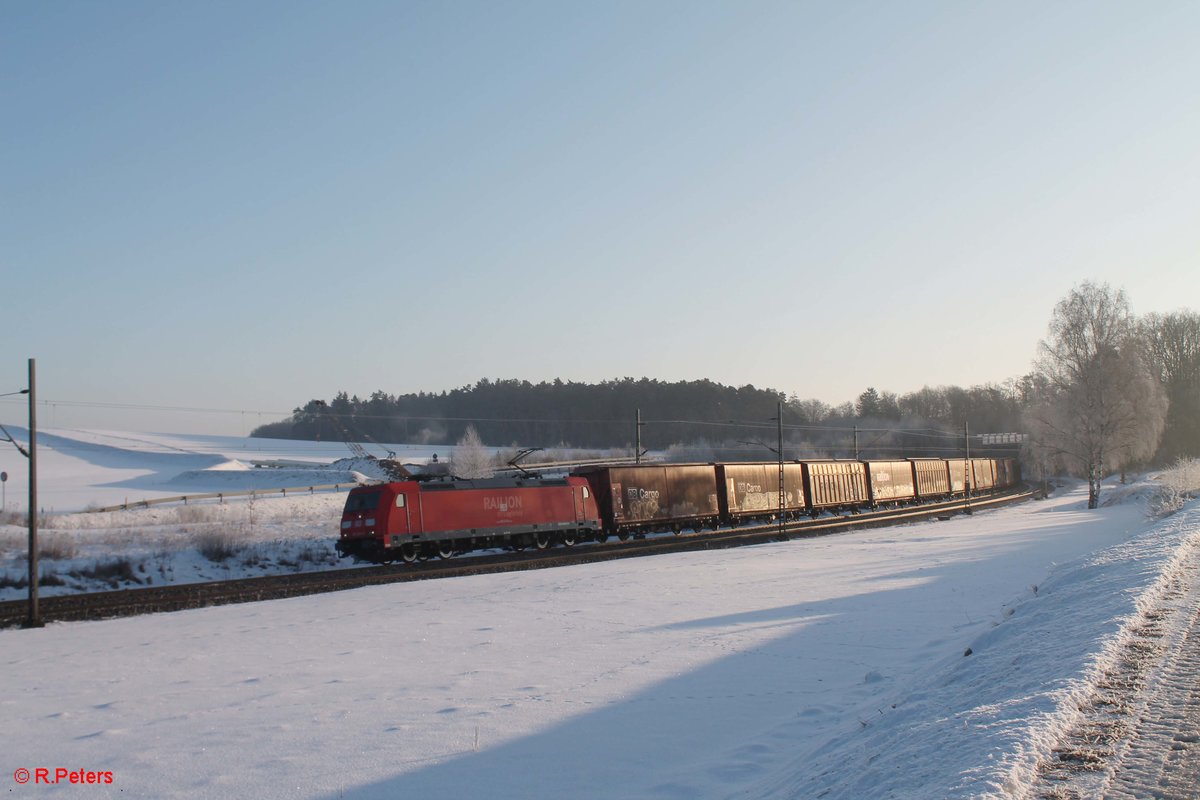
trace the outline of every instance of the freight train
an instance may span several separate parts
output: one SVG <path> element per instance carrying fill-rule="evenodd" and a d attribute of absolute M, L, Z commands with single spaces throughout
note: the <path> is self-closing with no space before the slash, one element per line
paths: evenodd
<path fill-rule="evenodd" d="M 405 481 L 358 487 L 350 491 L 342 514 L 338 554 L 378 563 L 400 560 L 407 562 L 491 548 L 538 549 L 654 532 L 737 525 L 746 521 L 777 519 L 781 509 L 779 462 L 691 464 L 641 464 L 583 467 L 562 478 L 523 477 L 481 480 Z M 1019 464 L 1012 458 L 924 459 L 786 462 L 783 466 L 782 514 L 788 519 L 930 501 L 1010 489 L 1020 481 Z"/>

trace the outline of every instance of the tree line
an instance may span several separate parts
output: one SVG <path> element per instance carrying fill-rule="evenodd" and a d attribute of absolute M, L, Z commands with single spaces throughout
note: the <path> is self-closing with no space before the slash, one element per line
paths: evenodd
<path fill-rule="evenodd" d="M 388 394 L 379 390 L 366 399 L 340 392 L 331 401 L 316 399 L 295 410 L 289 419 L 257 427 L 251 435 L 261 437 L 422 444 L 452 444 L 462 439 L 470 425 L 487 445 L 596 449 L 633 448 L 638 440 L 637 414 L 641 413 L 640 443 L 644 449 L 681 451 L 753 459 L 775 457 L 778 407 L 782 404 L 786 455 L 790 458 L 822 456 L 854 457 L 857 431 L 858 454 L 904 451 L 939 455 L 962 448 L 961 433 L 968 420 L 976 431 L 1017 431 L 1021 414 L 1015 384 L 927 388 L 901 396 L 869 388 L 856 399 L 836 406 L 767 388 L 727 386 L 706 380 L 670 382 L 625 377 L 596 384 L 558 381 L 482 380 L 473 385 L 439 393 Z"/>

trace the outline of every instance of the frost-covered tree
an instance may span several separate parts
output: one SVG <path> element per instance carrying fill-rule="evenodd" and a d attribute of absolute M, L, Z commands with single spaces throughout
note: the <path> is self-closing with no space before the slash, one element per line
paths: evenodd
<path fill-rule="evenodd" d="M 1106 471 L 1150 457 L 1157 448 L 1165 422 L 1166 399 L 1160 384 L 1148 368 L 1125 293 L 1103 284 L 1086 282 L 1074 288 L 1053 310 L 1047 339 L 1040 342 L 1036 366 L 1038 395 L 1029 411 L 1029 427 L 1034 438 L 1035 456 L 1086 476 L 1089 483 L 1089 508 L 1098 507 L 1101 481 Z"/>
<path fill-rule="evenodd" d="M 454 476 L 464 479 L 476 479 L 489 478 L 494 475 L 494 468 L 492 454 L 484 445 L 478 433 L 473 425 L 469 425 L 464 434 L 457 444 L 451 458 L 451 470 Z"/>
<path fill-rule="evenodd" d="M 1200 312 L 1181 310 L 1167 314 L 1151 314 L 1143 317 L 1139 324 L 1139 329 L 1146 348 L 1150 366 L 1164 387 L 1169 399 L 1169 406 L 1160 456 L 1164 461 L 1184 457 L 1200 457 Z"/>

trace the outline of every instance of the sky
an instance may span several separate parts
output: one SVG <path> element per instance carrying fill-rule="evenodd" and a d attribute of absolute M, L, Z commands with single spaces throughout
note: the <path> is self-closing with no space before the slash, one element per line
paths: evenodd
<path fill-rule="evenodd" d="M 488 378 L 595 381 L 627 376 L 757 385 L 837 404 L 873 387 L 902 394 L 926 386 L 995 383 L 1027 373 L 1055 303 L 1084 279 L 1126 289 L 1136 314 L 1200 307 L 1200 103 L 1200 4 L 1189 2 L 621 2 L 4 2 L 0 2 L 0 302 L 0 395 L 26 387 L 28 358 L 36 358 L 40 425 L 241 435 L 316 397 L 447 390 Z M 25 398 L 0 398 L 0 423 L 23 423 Z"/>

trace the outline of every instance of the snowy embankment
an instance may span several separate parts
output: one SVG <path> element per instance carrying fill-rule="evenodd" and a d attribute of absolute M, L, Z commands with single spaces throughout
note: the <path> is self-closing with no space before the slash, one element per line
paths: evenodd
<path fill-rule="evenodd" d="M 1023 797 L 1040 764 L 1071 729 L 1103 675 L 1114 670 L 1131 633 L 1162 601 L 1165 590 L 1200 543 L 1200 507 L 1194 501 L 1186 510 L 1146 528 L 1128 540 L 1056 566 L 1025 597 L 1005 609 L 1002 622 L 971 640 L 965 653 L 898 698 L 858 731 L 847 731 L 811 753 L 810 762 L 754 794 L 766 797 L 856 798 L 866 796 L 909 797 Z"/>
<path fill-rule="evenodd" d="M 4 770 L 55 766 L 113 771 L 113 786 L 85 786 L 88 797 L 229 796 L 335 798 L 725 797 L 838 798 L 1018 797 L 1140 612 L 1154 603 L 1162 581 L 1200 534 L 1200 511 L 1194 502 L 1163 522 L 1150 521 L 1137 500 L 1089 512 L 1082 491 L 1044 501 L 948 521 L 723 551 L 683 554 L 562 569 L 377 587 L 320 596 L 95 623 L 56 624 L 39 631 L 0 631 Z M 14 796 L 72 796 L 79 787 L 14 786 Z"/>
<path fill-rule="evenodd" d="M 331 493 L 280 498 L 276 497 L 183 505 L 170 505 L 115 512 L 61 514 L 43 517 L 39 538 L 41 584 L 38 591 L 42 596 L 226 579 L 347 566 L 352 562 L 339 560 L 333 547 L 345 494 Z M 23 599 L 27 594 L 27 532 L 21 525 L 0 525 L 0 600 Z"/>

